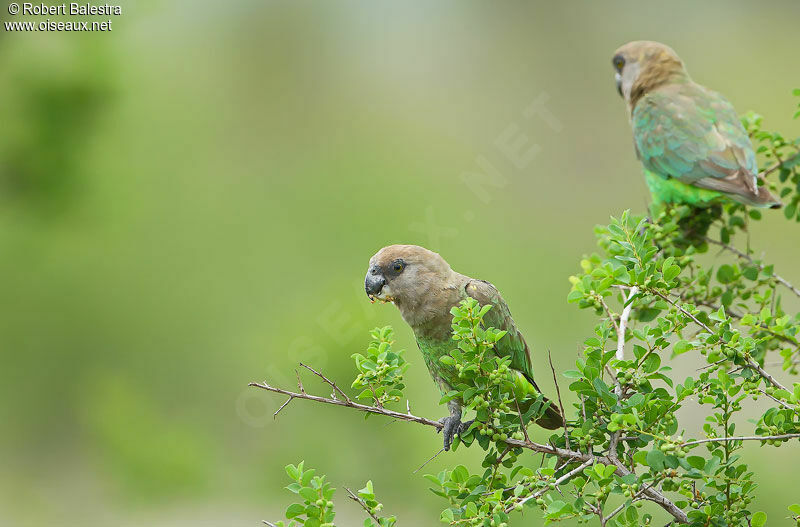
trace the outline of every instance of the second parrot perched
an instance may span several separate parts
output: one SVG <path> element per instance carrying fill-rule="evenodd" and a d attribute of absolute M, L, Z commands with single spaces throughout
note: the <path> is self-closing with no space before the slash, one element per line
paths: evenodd
<path fill-rule="evenodd" d="M 492 308 L 486 313 L 484 320 L 487 325 L 508 332 L 496 343 L 495 352 L 500 356 L 511 358 L 511 367 L 519 382 L 524 384 L 529 394 L 541 393 L 534 380 L 530 349 L 515 323 L 507 305 L 497 289 L 489 282 L 473 279 L 454 271 L 439 254 L 415 245 L 394 245 L 382 248 L 371 258 L 365 281 L 365 291 L 369 297 L 395 303 L 403 318 L 411 327 L 430 373 L 444 394 L 458 383 L 458 373 L 438 360 L 456 347 L 451 337 L 452 308 L 469 296 L 482 305 L 490 304 Z M 465 430 L 469 423 L 461 423 L 462 401 L 452 400 L 448 405 L 450 416 L 443 419 L 444 448 L 448 451 L 454 435 Z M 547 429 L 555 429 L 563 425 L 563 417 L 550 403 L 536 423 Z"/>
<path fill-rule="evenodd" d="M 692 81 L 676 53 L 666 45 L 649 41 L 635 41 L 624 45 L 616 51 L 612 60 L 619 92 L 626 102 L 634 137 L 635 150 L 645 169 L 645 177 L 655 203 L 683 203 L 696 206 L 710 205 L 725 197 L 750 206 L 778 208 L 782 205 L 765 187 L 759 186 L 758 169 L 752 144 L 733 107 L 723 96 Z"/>

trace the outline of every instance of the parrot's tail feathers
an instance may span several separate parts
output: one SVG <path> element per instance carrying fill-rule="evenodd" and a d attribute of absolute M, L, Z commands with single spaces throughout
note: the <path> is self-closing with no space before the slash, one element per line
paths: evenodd
<path fill-rule="evenodd" d="M 769 191 L 765 186 L 762 186 L 757 188 L 757 194 L 754 201 L 751 205 L 758 207 L 763 207 L 773 209 L 778 209 L 782 208 L 783 204 L 780 200 L 773 195 Z"/>
<path fill-rule="evenodd" d="M 537 425 L 549 430 L 554 430 L 564 426 L 564 419 L 556 405 L 551 401 L 545 399 L 546 403 L 550 403 L 542 416 L 536 421 Z"/>
<path fill-rule="evenodd" d="M 743 204 L 756 207 L 777 209 L 783 206 L 780 200 L 770 193 L 766 186 L 759 186 L 757 181 L 759 177 L 745 171 L 739 170 L 726 177 L 707 177 L 697 180 L 693 184 L 698 187 L 723 193 L 732 199 Z"/>

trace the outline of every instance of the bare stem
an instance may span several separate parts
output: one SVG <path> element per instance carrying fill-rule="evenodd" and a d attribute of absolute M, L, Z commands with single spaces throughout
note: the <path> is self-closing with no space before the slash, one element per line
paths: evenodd
<path fill-rule="evenodd" d="M 560 390 L 558 382 L 557 377 L 553 364 L 551 354 L 549 349 L 548 352 L 548 358 L 553 377 L 556 390 L 557 394 L 557 397 L 564 427 L 565 440 L 565 444 L 567 449 L 571 449 L 570 440 L 566 419 L 566 415 L 561 397 Z"/>

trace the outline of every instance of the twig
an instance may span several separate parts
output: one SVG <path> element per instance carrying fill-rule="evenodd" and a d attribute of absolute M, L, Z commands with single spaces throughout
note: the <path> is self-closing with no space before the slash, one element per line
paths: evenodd
<path fill-rule="evenodd" d="M 263 523 L 269 527 L 277 527 L 276 525 L 266 520 L 262 520 Z"/>
<path fill-rule="evenodd" d="M 556 389 L 558 401 L 562 417 L 563 425 L 564 425 L 565 443 L 567 449 L 571 449 L 569 433 L 567 428 L 566 415 L 561 397 L 559 385 L 556 373 L 553 364 L 550 350 L 548 348 L 548 358 L 554 381 Z"/>
<path fill-rule="evenodd" d="M 515 395 L 514 400 L 515 404 L 519 418 L 522 433 L 524 438 L 526 442 L 530 441 L 527 431 L 527 428 L 523 418 L 522 413 L 517 399 Z"/>
<path fill-rule="evenodd" d="M 718 241 L 708 237 L 704 237 L 706 242 L 719 246 L 756 266 L 762 272 L 766 266 L 756 261 L 749 255 L 728 244 Z M 771 272 L 771 276 L 778 282 L 788 289 L 797 296 L 800 297 L 800 289 L 797 288 L 781 276 Z"/>
<path fill-rule="evenodd" d="M 380 525 L 380 518 L 373 514 L 371 510 L 365 502 L 361 498 L 351 491 L 348 487 L 344 487 L 345 491 L 348 493 L 350 498 L 361 506 L 370 517 L 377 522 L 378 525 Z"/>
<path fill-rule="evenodd" d="M 437 457 L 443 452 L 444 452 L 444 448 L 441 448 L 440 450 L 428 459 L 414 471 L 413 470 L 412 474 L 415 474 L 430 462 Z"/>
<path fill-rule="evenodd" d="M 579 466 L 561 476 L 555 480 L 554 485 L 556 487 L 581 472 L 586 468 L 594 463 L 594 459 L 589 459 Z M 544 488 L 518 501 L 517 504 L 523 504 L 532 499 L 537 499 L 551 489 L 549 485 Z M 508 513 L 512 511 L 514 507 L 507 507 L 506 512 Z"/>
<path fill-rule="evenodd" d="M 286 407 L 294 398 L 295 397 L 290 396 L 280 407 L 276 412 L 274 412 L 273 417 L 274 421 L 277 417 L 278 413 Z"/>
<path fill-rule="evenodd" d="M 617 323 L 612 312 L 602 296 L 598 294 L 597 297 L 604 309 L 616 332 L 619 333 L 619 328 Z"/>
<path fill-rule="evenodd" d="M 800 154 L 796 154 L 784 160 L 779 160 L 779 162 L 775 164 L 758 175 L 762 178 L 763 180 L 766 176 L 784 166 L 785 163 L 792 161 L 796 158 L 800 156 Z"/>
<path fill-rule="evenodd" d="M 346 402 L 351 402 L 349 396 L 337 386 L 335 382 L 332 381 L 322 374 L 318 372 L 309 366 L 301 362 L 300 365 L 313 373 L 319 377 L 325 382 L 331 386 L 334 390 L 334 394 L 333 398 L 336 398 L 335 393 L 337 392 L 343 397 Z"/>
<path fill-rule="evenodd" d="M 733 437 L 709 438 L 681 443 L 681 446 L 691 446 L 705 443 L 735 441 L 750 441 L 757 440 L 761 441 L 768 440 L 776 440 L 796 438 L 800 438 L 800 433 L 792 433 L 788 434 L 769 436 L 747 436 Z"/>
<path fill-rule="evenodd" d="M 695 316 L 681 306 L 659 291 L 655 290 L 652 292 L 669 303 L 692 320 L 710 334 L 714 334 L 715 332 Z M 748 366 L 749 367 L 757 372 L 764 379 L 777 388 L 785 390 L 787 389 L 770 374 L 767 372 L 750 357 L 743 357 Z"/>
<path fill-rule="evenodd" d="M 390 410 L 383 408 L 356 403 L 350 399 L 344 400 L 333 398 L 329 398 L 306 393 L 295 392 L 272 386 L 266 383 L 261 383 L 251 382 L 250 386 L 281 394 L 298 399 L 303 399 L 326 404 L 348 407 L 364 412 L 383 415 L 394 418 L 398 420 L 414 422 L 434 427 L 438 430 L 444 427 L 442 423 L 410 414 Z"/>

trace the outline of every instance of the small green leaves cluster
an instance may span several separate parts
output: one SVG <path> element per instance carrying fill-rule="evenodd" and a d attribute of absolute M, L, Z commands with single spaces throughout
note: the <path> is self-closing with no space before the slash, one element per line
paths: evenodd
<path fill-rule="evenodd" d="M 302 503 L 294 503 L 287 508 L 285 515 L 288 522 L 279 521 L 274 524 L 268 522 L 264 523 L 278 527 L 335 527 L 334 520 L 335 516 L 333 498 L 335 490 L 326 480 L 326 476 L 316 476 L 316 469 L 306 469 L 302 460 L 298 465 L 287 465 L 285 469 L 288 476 L 293 482 L 285 488 L 302 498 Z M 397 522 L 396 517 L 380 517 L 379 514 L 384 505 L 377 501 L 371 480 L 366 483 L 365 487 L 358 491 L 357 501 L 369 516 L 363 522 L 364 527 L 394 527 Z"/>
<path fill-rule="evenodd" d="M 370 516 L 364 520 L 364 527 L 392 527 L 396 525 L 397 521 L 396 516 L 386 517 L 380 517 L 379 514 L 384 505 L 377 501 L 374 491 L 372 481 L 368 480 L 364 488 L 358 490 L 358 497 L 362 502 L 362 506 L 364 506 Z"/>
<path fill-rule="evenodd" d="M 281 520 L 275 524 L 279 527 L 293 527 L 297 526 L 314 527 L 335 527 L 333 522 L 335 515 L 332 499 L 335 491 L 325 480 L 325 476 L 316 476 L 316 469 L 305 469 L 302 460 L 297 466 L 290 464 L 285 467 L 286 473 L 293 482 L 285 488 L 302 498 L 302 503 L 294 503 L 287 508 L 285 515 L 289 523 L 285 524 Z"/>
<path fill-rule="evenodd" d="M 356 353 L 351 356 L 355 361 L 356 367 L 359 373 L 352 384 L 352 387 L 361 391 L 356 398 L 363 400 L 371 400 L 377 407 L 383 407 L 386 403 L 400 401 L 403 396 L 404 383 L 403 376 L 408 367 L 403 350 L 395 351 L 391 348 L 394 342 L 394 333 L 391 327 L 387 326 L 382 328 L 376 328 L 371 331 L 372 340 L 364 354 Z"/>

